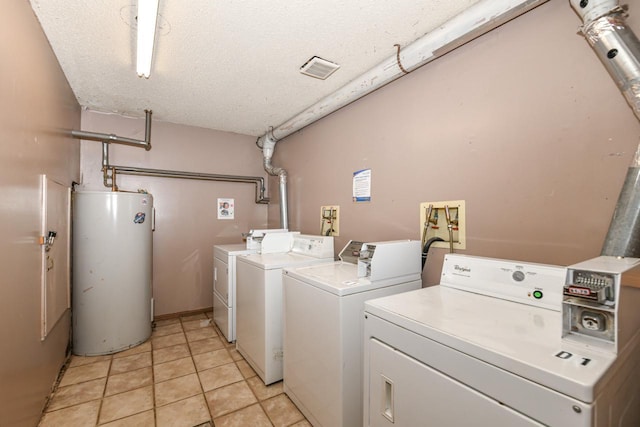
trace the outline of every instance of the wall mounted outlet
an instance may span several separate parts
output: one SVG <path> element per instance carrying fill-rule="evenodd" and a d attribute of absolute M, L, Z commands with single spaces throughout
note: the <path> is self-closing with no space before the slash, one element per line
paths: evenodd
<path fill-rule="evenodd" d="M 321 223 L 320 234 L 327 236 L 339 236 L 339 206 L 321 206 Z"/>
<path fill-rule="evenodd" d="M 420 204 L 420 236 L 423 243 L 434 237 L 439 237 L 444 241 L 434 242 L 430 247 L 446 248 L 450 248 L 450 242 L 449 225 L 451 225 L 453 240 L 453 249 L 466 249 L 466 218 L 465 201 L 461 200 L 453 201 L 424 202 Z M 449 224 L 447 221 L 447 206 L 449 211 Z M 431 211 L 428 207 L 431 206 Z M 430 214 L 429 218 L 426 217 Z"/>

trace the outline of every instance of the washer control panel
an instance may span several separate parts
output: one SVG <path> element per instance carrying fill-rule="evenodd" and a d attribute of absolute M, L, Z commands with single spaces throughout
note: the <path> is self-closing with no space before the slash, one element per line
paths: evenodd
<path fill-rule="evenodd" d="M 458 254 L 447 254 L 444 261 L 441 285 L 452 287 L 476 293 L 534 306 L 560 311 L 562 300 L 562 291 L 566 275 L 566 268 L 558 266 L 462 255 Z"/>

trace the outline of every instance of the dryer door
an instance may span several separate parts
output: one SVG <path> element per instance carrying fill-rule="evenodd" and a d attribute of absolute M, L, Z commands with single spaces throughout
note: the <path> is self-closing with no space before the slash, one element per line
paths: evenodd
<path fill-rule="evenodd" d="M 482 394 L 451 378 L 371 337 L 369 345 L 370 356 L 369 377 L 369 413 L 364 416 L 369 422 L 369 426 L 383 427 L 444 426 L 502 426 L 519 427 L 543 425 Z"/>

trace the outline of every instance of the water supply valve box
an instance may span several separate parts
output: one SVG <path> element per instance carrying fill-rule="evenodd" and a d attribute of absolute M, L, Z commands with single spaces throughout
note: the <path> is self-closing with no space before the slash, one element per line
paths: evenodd
<path fill-rule="evenodd" d="M 640 325 L 640 311 L 637 307 L 640 303 L 640 259 L 605 256 L 601 256 L 569 267 L 563 291 L 563 302 L 562 306 L 563 322 L 562 339 L 598 348 L 615 354 L 622 351 Z"/>
<path fill-rule="evenodd" d="M 420 204 L 420 235 L 423 246 L 430 238 L 439 238 L 443 241 L 436 241 L 430 246 L 436 248 L 450 248 L 452 245 L 454 250 L 462 250 L 466 249 L 466 212 L 464 200 L 457 200 L 453 201 L 424 202 Z M 453 245 L 449 244 L 452 236 Z"/>

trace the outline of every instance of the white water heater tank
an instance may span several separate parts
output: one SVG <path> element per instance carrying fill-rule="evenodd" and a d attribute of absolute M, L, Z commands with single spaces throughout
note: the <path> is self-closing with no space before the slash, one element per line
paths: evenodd
<path fill-rule="evenodd" d="M 151 195 L 140 193 L 87 191 L 74 193 L 73 216 L 72 322 L 73 354 L 87 356 L 110 354 L 124 350 L 144 342 L 150 337 L 153 312 L 152 303 L 152 241 L 153 199 Z"/>

